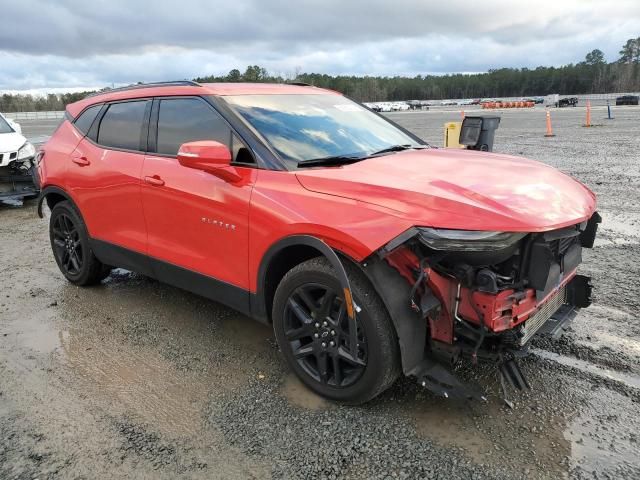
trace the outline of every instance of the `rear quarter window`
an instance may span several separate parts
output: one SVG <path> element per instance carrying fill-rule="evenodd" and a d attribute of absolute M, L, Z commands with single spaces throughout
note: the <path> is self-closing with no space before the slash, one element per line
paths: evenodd
<path fill-rule="evenodd" d="M 121 149 L 132 150 L 141 150 L 141 136 L 145 115 L 146 107 L 148 100 L 111 104 L 102 118 L 98 132 L 97 143 L 103 146 Z"/>
<path fill-rule="evenodd" d="M 100 111 L 102 105 L 96 105 L 88 108 L 75 120 L 74 124 L 78 130 L 86 136 L 96 117 Z"/>

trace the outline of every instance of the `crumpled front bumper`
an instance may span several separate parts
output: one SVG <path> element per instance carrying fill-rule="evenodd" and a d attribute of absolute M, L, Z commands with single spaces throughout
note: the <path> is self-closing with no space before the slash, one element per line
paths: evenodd
<path fill-rule="evenodd" d="M 19 174 L 9 166 L 0 168 L 0 201 L 12 201 L 24 199 L 26 197 L 34 197 L 38 196 L 40 189 L 38 184 L 36 167 L 32 167 L 29 172 L 23 174 Z"/>

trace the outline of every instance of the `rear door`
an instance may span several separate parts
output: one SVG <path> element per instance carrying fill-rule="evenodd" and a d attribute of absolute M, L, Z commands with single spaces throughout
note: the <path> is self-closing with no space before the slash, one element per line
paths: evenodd
<path fill-rule="evenodd" d="M 141 177 L 146 147 L 148 123 L 152 102 L 145 99 L 105 104 L 95 119 L 91 121 L 90 127 L 84 124 L 82 115 L 77 120 L 77 128 L 88 128 L 88 134 L 80 142 L 71 156 L 68 171 L 68 184 L 81 211 L 91 237 L 104 243 L 145 254 L 146 244 L 146 226 L 143 215 L 141 196 Z"/>
<path fill-rule="evenodd" d="M 198 282 L 207 283 L 207 278 L 189 276 L 189 272 L 195 272 L 220 282 L 218 289 L 229 294 L 223 302 L 242 309 L 232 297 L 237 287 L 242 290 L 248 289 L 248 218 L 250 197 L 256 174 L 250 159 L 244 165 L 236 164 L 237 171 L 243 178 L 240 182 L 230 183 L 209 173 L 181 166 L 176 157 L 180 145 L 189 141 L 214 140 L 229 146 L 237 159 L 239 152 L 248 153 L 225 121 L 209 103 L 200 97 L 156 98 L 151 115 L 149 150 L 144 163 L 142 193 L 144 212 L 148 227 L 148 251 L 150 256 L 163 262 L 153 262 L 157 277 L 169 283 L 179 284 L 179 276 L 189 283 L 188 288 L 194 290 Z M 210 293 L 198 290 L 198 293 L 214 298 Z M 247 299 L 237 299 L 240 304 Z"/>

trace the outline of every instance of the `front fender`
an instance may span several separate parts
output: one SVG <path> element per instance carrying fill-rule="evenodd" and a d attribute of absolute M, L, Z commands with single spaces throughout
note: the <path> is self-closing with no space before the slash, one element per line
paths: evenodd
<path fill-rule="evenodd" d="M 424 359 L 426 346 L 427 324 L 418 311 L 413 310 L 410 306 L 412 285 L 394 268 L 389 265 L 387 261 L 377 255 L 372 255 L 369 259 L 361 264 L 361 269 L 370 281 L 386 307 L 397 334 L 400 350 L 403 373 L 408 376 Z"/>

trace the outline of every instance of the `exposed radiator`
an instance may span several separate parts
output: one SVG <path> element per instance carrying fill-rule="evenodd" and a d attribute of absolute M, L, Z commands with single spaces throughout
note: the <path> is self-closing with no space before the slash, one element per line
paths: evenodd
<path fill-rule="evenodd" d="M 523 335 L 519 341 L 521 346 L 527 343 L 531 338 L 544 324 L 566 301 L 566 287 L 563 286 L 557 293 L 544 304 L 542 306 L 535 314 L 525 321 L 522 331 Z"/>

